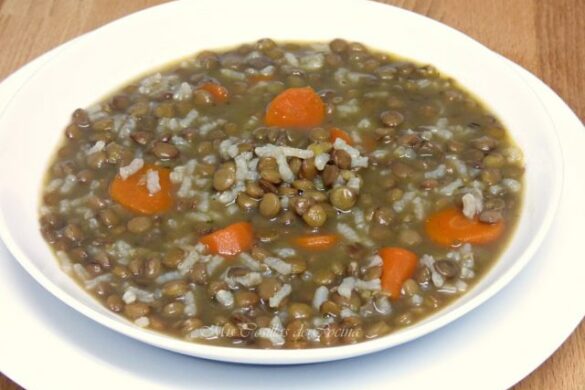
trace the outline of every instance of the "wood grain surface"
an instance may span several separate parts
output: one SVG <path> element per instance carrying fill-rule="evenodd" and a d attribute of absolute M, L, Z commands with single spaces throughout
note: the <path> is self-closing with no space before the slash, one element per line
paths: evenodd
<path fill-rule="evenodd" d="M 585 79 L 583 75 L 585 60 L 585 0 L 386 0 L 382 2 L 408 9 L 440 21 L 469 35 L 490 48 L 516 62 L 535 74 L 556 91 L 583 120 L 585 116 Z M 34 58 L 64 42 L 113 20 L 147 7 L 165 2 L 160 0 L 0 0 L 0 81 Z M 578 328 L 553 356 L 512 389 L 518 390 L 549 389 L 562 390 L 585 389 L 585 321 Z M 21 388 L 0 373 L 0 389 L 4 390 Z"/>

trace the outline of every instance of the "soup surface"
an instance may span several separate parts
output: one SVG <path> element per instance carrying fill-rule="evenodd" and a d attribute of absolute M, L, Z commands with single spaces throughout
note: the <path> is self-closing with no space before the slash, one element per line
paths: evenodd
<path fill-rule="evenodd" d="M 354 343 L 388 334 L 434 313 L 465 292 L 490 268 L 513 232 L 521 204 L 523 157 L 497 119 L 471 95 L 431 66 L 423 66 L 343 40 L 313 44 L 279 43 L 265 39 L 226 51 L 205 51 L 129 84 L 104 101 L 86 109 L 77 109 L 65 131 L 64 140 L 48 170 L 40 214 L 40 228 L 64 269 L 109 309 L 140 326 L 192 341 L 228 346 L 267 348 L 306 348 Z"/>

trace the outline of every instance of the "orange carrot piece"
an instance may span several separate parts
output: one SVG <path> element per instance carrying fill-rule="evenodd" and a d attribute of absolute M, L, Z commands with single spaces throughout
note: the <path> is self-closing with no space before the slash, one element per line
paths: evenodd
<path fill-rule="evenodd" d="M 319 95 L 311 87 L 305 87 L 301 88 L 289 88 L 277 95 L 268 105 L 265 120 L 266 125 L 293 128 L 307 128 L 317 126 L 321 124 L 325 117 L 325 106 Z"/>
<path fill-rule="evenodd" d="M 353 141 L 348 133 L 343 130 L 334 127 L 330 129 L 330 141 L 334 143 L 336 139 L 339 138 L 346 142 L 348 145 L 352 145 Z"/>
<path fill-rule="evenodd" d="M 335 245 L 338 240 L 338 236 L 334 234 L 321 234 L 319 235 L 306 235 L 295 238 L 294 241 L 295 245 L 307 250 L 314 251 L 321 251 L 329 249 Z"/>
<path fill-rule="evenodd" d="M 459 208 L 451 207 L 438 212 L 432 215 L 426 220 L 425 225 L 426 232 L 431 240 L 440 245 L 449 246 L 459 242 L 478 244 L 486 244 L 498 239 L 504 230 L 504 223 L 501 221 L 494 224 L 481 223 L 478 218 L 470 219 L 466 218 Z"/>
<path fill-rule="evenodd" d="M 209 82 L 202 84 L 199 88 L 204 90 L 210 93 L 213 97 L 215 103 L 225 103 L 229 98 L 229 92 L 227 88 L 218 84 Z"/>
<path fill-rule="evenodd" d="M 231 256 L 235 255 L 241 252 L 249 250 L 252 246 L 254 237 L 253 229 L 251 224 L 247 222 L 237 222 L 226 227 L 201 237 L 200 241 L 207 246 L 210 253 Z"/>
<path fill-rule="evenodd" d="M 112 199 L 127 208 L 135 212 L 145 214 L 154 214 L 161 213 L 169 209 L 173 203 L 173 197 L 171 193 L 172 186 L 170 179 L 170 170 L 151 164 L 147 164 L 137 172 L 124 180 L 121 176 L 117 175 L 110 185 L 109 191 Z M 148 171 L 157 171 L 159 179 L 160 190 L 152 195 L 148 190 L 146 184 L 146 176 Z"/>
<path fill-rule="evenodd" d="M 406 280 L 412 277 L 417 267 L 418 258 L 416 254 L 406 249 L 398 247 L 385 247 L 379 250 L 379 254 L 382 258 L 383 262 L 382 279 L 382 288 L 391 294 L 391 299 L 395 300 L 399 299 L 402 285 Z"/>

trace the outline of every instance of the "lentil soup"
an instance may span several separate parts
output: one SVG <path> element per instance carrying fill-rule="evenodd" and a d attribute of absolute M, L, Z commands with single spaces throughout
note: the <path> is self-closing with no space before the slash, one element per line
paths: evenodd
<path fill-rule="evenodd" d="M 469 289 L 490 269 L 512 234 L 521 208 L 523 165 L 522 155 L 501 123 L 478 100 L 431 66 L 421 65 L 344 40 L 313 44 L 279 43 L 264 39 L 226 51 L 205 51 L 130 84 L 94 106 L 74 111 L 62 144 L 48 170 L 40 214 L 41 233 L 54 250 L 62 268 L 109 309 L 140 326 L 195 342 L 255 348 L 306 348 L 341 345 L 381 337 L 437 312 Z"/>

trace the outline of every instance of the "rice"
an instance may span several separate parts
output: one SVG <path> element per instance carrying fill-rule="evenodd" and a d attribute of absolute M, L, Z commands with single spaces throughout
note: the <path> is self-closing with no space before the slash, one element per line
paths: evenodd
<path fill-rule="evenodd" d="M 244 73 L 236 71 L 232 69 L 227 68 L 223 68 L 219 70 L 221 74 L 226 77 L 234 80 L 243 81 L 246 79 L 246 75 Z"/>
<path fill-rule="evenodd" d="M 369 260 L 368 265 L 367 263 L 367 268 L 379 266 L 382 266 L 383 264 L 383 259 L 378 255 L 373 255 Z"/>
<path fill-rule="evenodd" d="M 177 268 L 179 272 L 183 275 L 185 275 L 190 271 L 194 264 L 198 261 L 200 257 L 198 252 L 195 250 L 190 250 L 185 258 L 182 262 L 178 264 Z"/>
<path fill-rule="evenodd" d="M 379 279 L 374 279 L 366 281 L 360 279 L 356 279 L 358 280 L 355 280 L 355 288 L 359 290 L 370 290 L 377 291 L 381 289 L 381 280 Z"/>
<path fill-rule="evenodd" d="M 213 325 L 211 326 L 207 326 L 196 329 L 190 332 L 187 336 L 187 338 L 196 339 L 205 339 L 209 340 L 219 338 L 222 334 L 222 327 L 217 325 Z"/>
<path fill-rule="evenodd" d="M 315 158 L 314 163 L 317 170 L 322 171 L 325 167 L 331 156 L 327 153 L 320 153 L 319 155 L 315 156 Z"/>
<path fill-rule="evenodd" d="M 180 127 L 184 129 L 188 127 L 198 118 L 199 114 L 199 112 L 194 109 L 191 109 L 184 118 L 179 120 L 179 123 Z"/>
<path fill-rule="evenodd" d="M 270 268 L 283 275 L 288 275 L 292 273 L 292 265 L 286 262 L 279 258 L 275 257 L 269 257 L 271 256 L 264 258 L 264 264 L 268 265 Z"/>
<path fill-rule="evenodd" d="M 297 67 L 299 66 L 299 61 L 296 56 L 293 53 L 287 52 L 284 53 L 284 58 L 290 66 Z"/>
<path fill-rule="evenodd" d="M 329 291 L 327 287 L 323 286 L 319 286 L 315 291 L 314 296 L 312 302 L 313 307 L 317 310 L 319 310 L 322 304 L 326 301 L 327 301 L 329 295 Z"/>
<path fill-rule="evenodd" d="M 122 299 L 126 304 L 130 304 L 135 302 L 137 298 L 135 293 L 130 289 L 129 289 L 125 291 L 122 297 Z"/>
<path fill-rule="evenodd" d="M 320 334 L 318 330 L 316 329 L 307 329 L 306 334 L 307 339 L 312 342 L 318 342 L 320 339 Z"/>
<path fill-rule="evenodd" d="M 342 283 L 338 286 L 337 291 L 341 296 L 348 298 L 350 298 L 356 282 L 355 278 L 351 277 L 345 277 L 342 281 Z"/>
<path fill-rule="evenodd" d="M 446 167 L 444 164 L 440 164 L 437 168 L 431 171 L 428 171 L 424 173 L 425 178 L 430 179 L 439 179 L 445 176 L 446 172 Z"/>
<path fill-rule="evenodd" d="M 213 274 L 220 265 L 224 262 L 224 258 L 220 256 L 216 255 L 217 256 L 213 256 L 211 260 L 206 264 L 206 271 L 209 276 L 213 275 Z"/>
<path fill-rule="evenodd" d="M 502 180 L 502 184 L 512 192 L 515 193 L 519 192 L 521 190 L 521 186 L 520 182 L 514 179 L 508 178 L 506 178 Z"/>
<path fill-rule="evenodd" d="M 248 176 L 249 171 L 248 167 L 247 160 L 251 159 L 252 155 L 249 151 L 248 153 L 243 153 L 235 157 L 234 161 L 236 165 L 236 180 L 241 181 L 245 180 Z"/>
<path fill-rule="evenodd" d="M 144 164 L 144 160 L 140 158 L 134 158 L 127 166 L 121 167 L 120 167 L 119 171 L 120 177 L 124 180 L 131 176 L 143 168 Z"/>
<path fill-rule="evenodd" d="M 76 263 L 72 265 L 72 268 L 77 277 L 82 280 L 85 281 L 89 279 L 89 274 L 81 264 L 77 263 Z"/>
<path fill-rule="evenodd" d="M 261 267 L 260 263 L 252 257 L 252 256 L 245 252 L 241 252 L 239 258 L 243 264 L 253 271 L 260 271 Z"/>
<path fill-rule="evenodd" d="M 387 315 L 391 314 L 392 310 L 392 306 L 387 296 L 383 295 L 378 297 L 374 300 L 374 307 L 379 313 L 383 315 Z"/>
<path fill-rule="evenodd" d="M 218 291 L 215 295 L 215 297 L 219 303 L 225 307 L 232 307 L 234 304 L 234 298 L 233 294 L 229 291 L 223 289 Z"/>
<path fill-rule="evenodd" d="M 296 253 L 296 251 L 292 248 L 278 248 L 273 250 L 273 252 L 282 258 L 286 258 L 294 256 Z"/>
<path fill-rule="evenodd" d="M 46 185 L 45 192 L 47 193 L 51 193 L 55 191 L 60 188 L 63 184 L 63 179 L 59 178 L 58 178 L 51 180 L 47 186 Z"/>
<path fill-rule="evenodd" d="M 192 88 L 190 84 L 186 82 L 182 82 L 179 86 L 175 91 L 173 95 L 173 99 L 179 101 L 186 100 L 192 97 Z"/>
<path fill-rule="evenodd" d="M 352 242 L 359 242 L 360 238 L 357 232 L 349 225 L 345 223 L 338 223 L 337 226 L 337 231 L 345 238 L 349 241 Z"/>
<path fill-rule="evenodd" d="M 154 294 L 148 291 L 132 286 L 127 286 L 124 293 L 122 298 L 125 303 L 131 303 L 137 300 L 143 303 L 152 303 L 156 300 Z"/>
<path fill-rule="evenodd" d="M 413 210 L 414 214 L 417 220 L 421 221 L 425 218 L 425 214 L 426 202 L 422 198 L 417 196 L 412 200 Z"/>
<path fill-rule="evenodd" d="M 163 284 L 170 281 L 174 280 L 181 279 L 183 275 L 180 272 L 176 271 L 171 271 L 164 273 L 159 276 L 154 281 L 158 284 Z"/>
<path fill-rule="evenodd" d="M 275 308 L 279 306 L 283 299 L 284 299 L 292 292 L 292 288 L 290 284 L 284 284 L 273 296 L 269 298 L 269 306 L 273 308 Z"/>
<path fill-rule="evenodd" d="M 106 144 L 105 143 L 103 140 L 99 140 L 87 151 L 87 155 L 91 155 L 101 151 L 104 150 Z"/>
<path fill-rule="evenodd" d="M 64 181 L 60 189 L 60 193 L 65 194 L 69 193 L 75 186 L 77 182 L 77 180 L 76 176 L 70 174 L 66 176 Z"/>
<path fill-rule="evenodd" d="M 161 189 L 158 171 L 149 169 L 147 172 L 146 177 L 146 186 L 149 193 L 149 194 L 153 195 L 161 191 Z"/>
<path fill-rule="evenodd" d="M 349 308 L 345 307 L 346 308 L 341 309 L 340 313 L 340 317 L 343 318 L 356 317 L 357 315 L 356 313 Z"/>
<path fill-rule="evenodd" d="M 481 197 L 481 193 L 470 192 L 463 195 L 462 199 L 463 207 L 463 213 L 468 219 L 472 219 L 478 214 L 482 212 L 483 206 L 483 202 Z"/>
<path fill-rule="evenodd" d="M 465 178 L 468 176 L 468 169 L 466 164 L 455 156 L 450 155 L 446 157 L 447 159 L 448 164 L 457 172 L 460 177 Z"/>
<path fill-rule="evenodd" d="M 415 306 L 420 306 L 423 302 L 424 301 L 422 296 L 418 294 L 414 294 L 411 298 L 411 303 Z"/>
<path fill-rule="evenodd" d="M 197 314 L 197 309 L 195 299 L 195 297 L 192 291 L 188 291 L 183 297 L 185 305 L 184 309 L 184 313 L 189 316 L 193 316 Z"/>
<path fill-rule="evenodd" d="M 149 326 L 150 325 L 150 321 L 148 317 L 144 316 L 138 318 L 133 322 L 138 326 L 144 328 Z"/>
<path fill-rule="evenodd" d="M 315 54 L 307 55 L 301 57 L 300 62 L 300 67 L 305 70 L 310 71 L 315 71 L 321 69 L 324 65 L 324 61 L 325 59 L 323 53 L 313 53 Z"/>
<path fill-rule="evenodd" d="M 262 281 L 263 280 L 261 274 L 258 272 L 250 272 L 246 274 L 246 275 L 233 278 L 234 282 L 239 284 L 245 287 L 253 287 L 259 285 Z"/>
<path fill-rule="evenodd" d="M 97 287 L 97 285 L 103 282 L 111 282 L 113 278 L 112 274 L 108 273 L 107 274 L 103 274 L 98 276 L 93 279 L 85 281 L 85 285 L 86 289 L 93 289 Z"/>
<path fill-rule="evenodd" d="M 355 99 L 350 99 L 350 100 L 343 104 L 338 104 L 335 108 L 340 117 L 344 117 L 343 118 L 352 116 L 360 112 L 360 107 L 359 107 L 357 99 L 353 98 Z"/>
<path fill-rule="evenodd" d="M 435 270 L 434 266 L 435 260 L 432 256 L 425 254 L 419 259 L 420 263 L 426 266 L 431 272 L 431 280 L 436 287 L 441 287 L 444 285 L 445 281 L 443 276 Z"/>
<path fill-rule="evenodd" d="M 452 196 L 455 191 L 460 187 L 464 184 L 463 183 L 461 179 L 457 179 L 446 185 L 440 189 L 439 190 L 440 193 L 447 196 Z"/>

